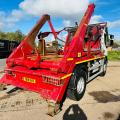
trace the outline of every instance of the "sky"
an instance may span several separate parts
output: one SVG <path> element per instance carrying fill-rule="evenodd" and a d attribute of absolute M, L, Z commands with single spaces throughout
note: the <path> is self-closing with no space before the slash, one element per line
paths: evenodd
<path fill-rule="evenodd" d="M 58 0 L 60 1 L 56 0 L 0 0 L 0 31 L 10 32 L 12 31 L 16 31 L 17 29 L 21 30 L 24 34 L 27 34 L 32 28 L 43 14 L 47 14 L 51 15 L 51 20 L 56 30 L 61 29 L 66 26 L 73 26 L 75 22 L 78 22 L 79 23 L 84 13 L 87 8 L 88 4 L 93 2 L 96 5 L 93 16 L 92 17 L 90 23 L 107 22 L 108 22 L 109 33 L 114 34 L 116 40 L 120 40 L 120 0 Z M 47 26 L 45 29 L 47 30 Z"/>

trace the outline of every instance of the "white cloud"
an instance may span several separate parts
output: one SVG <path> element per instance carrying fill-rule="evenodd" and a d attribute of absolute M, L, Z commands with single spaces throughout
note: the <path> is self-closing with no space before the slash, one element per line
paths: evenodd
<path fill-rule="evenodd" d="M 70 20 L 63 20 L 63 23 L 65 27 L 68 27 L 72 25 L 70 24 L 72 24 Z"/>
<path fill-rule="evenodd" d="M 112 22 L 110 21 L 106 21 L 108 25 L 109 29 L 116 28 L 120 28 L 120 18 L 119 20 L 112 21 Z M 100 15 L 96 15 L 92 16 L 92 17 L 90 21 L 90 24 L 99 23 L 99 22 L 103 22 L 103 17 Z"/>
<path fill-rule="evenodd" d="M 2 11 L 0 11 L 0 30 L 2 30 L 3 29 L 5 25 L 4 20 L 5 22 L 5 13 Z"/>
<path fill-rule="evenodd" d="M 120 28 L 120 20 L 117 20 L 112 22 L 108 21 L 108 26 L 111 28 Z"/>
<path fill-rule="evenodd" d="M 35 16 L 39 17 L 44 14 L 49 14 L 53 17 L 63 18 L 63 25 L 65 26 L 69 26 L 74 25 L 75 22 L 77 22 L 79 23 L 82 17 L 82 16 L 87 8 L 89 2 L 94 1 L 98 1 L 96 0 L 58 0 L 60 1 L 56 0 L 23 0 L 19 5 L 19 9 L 16 9 L 12 10 L 10 14 L 8 15 L 7 16 L 5 12 L 0 11 L 0 30 L 6 29 L 8 28 L 12 28 L 18 22 L 24 19 L 28 19 L 31 16 Z M 103 21 L 103 17 L 100 15 L 95 15 L 91 18 L 90 23 L 97 23 Z M 120 20 L 119 20 L 111 22 L 109 21 L 108 20 L 108 25 L 111 29 L 112 28 L 120 27 Z"/>
<path fill-rule="evenodd" d="M 63 24 L 68 26 L 69 25 L 73 23 L 73 21 L 75 22 L 79 20 L 81 20 L 80 19 L 87 7 L 89 3 L 89 0 L 76 0 L 72 1 L 68 0 L 58 0 L 60 1 L 54 0 L 23 0 L 19 5 L 19 9 L 15 10 L 12 10 L 10 14 L 8 16 L 6 13 L 2 12 L 0 12 L 0 30 L 4 30 L 6 28 L 11 28 L 18 22 L 23 19 L 24 19 L 28 18 L 25 16 L 35 16 L 39 17 L 44 14 L 49 14 L 53 17 L 62 17 L 63 19 Z"/>
<path fill-rule="evenodd" d="M 0 30 L 2 30 L 4 26 L 5 13 L 2 11 L 0 11 Z"/>
<path fill-rule="evenodd" d="M 0 31 L 4 28 L 4 24 L 1 20 L 0 23 Z"/>
<path fill-rule="evenodd" d="M 58 0 L 60 1 L 54 0 L 23 0 L 19 5 L 19 9 L 15 10 L 17 9 L 12 10 L 10 14 L 8 15 L 7 15 L 4 13 L 0 12 L 0 30 L 4 30 L 4 28 L 9 29 L 7 28 L 11 28 L 16 25 L 15 24 L 23 19 L 24 19 L 28 18 L 25 16 L 29 16 L 28 19 L 31 16 L 35 16 L 39 17 L 44 14 L 49 14 L 53 17 L 57 17 L 58 18 L 62 17 L 63 19 L 63 24 L 66 26 L 72 25 L 74 20 L 74 22 L 75 22 L 79 20 L 79 22 L 83 14 L 87 8 L 88 4 L 89 4 L 89 0 L 76 0 L 72 1 L 68 0 Z"/>
<path fill-rule="evenodd" d="M 91 17 L 90 24 L 100 23 L 103 19 L 104 18 L 100 15 L 95 15 Z M 75 20 L 71 19 L 66 19 L 68 20 L 63 20 L 63 23 L 65 27 L 72 26 L 70 25 L 75 25 L 75 22 L 80 22 L 80 19 L 75 19 L 77 20 L 73 19 Z"/>
<path fill-rule="evenodd" d="M 23 18 L 24 16 L 24 15 L 23 11 L 19 10 L 13 10 L 9 16 L 7 18 L 7 22 L 13 22 L 11 23 L 17 22 Z"/>
<path fill-rule="evenodd" d="M 101 15 L 95 15 L 91 17 L 90 24 L 93 24 L 101 22 L 103 18 Z"/>
<path fill-rule="evenodd" d="M 12 11 L 8 16 L 5 12 L 1 11 L 0 12 L 0 31 L 10 29 L 8 28 L 13 28 L 17 22 L 19 22 L 24 16 L 24 12 L 20 10 L 14 10 L 16 9 L 12 10 Z"/>
<path fill-rule="evenodd" d="M 67 17 L 71 16 L 70 17 L 72 16 L 73 17 L 77 15 L 79 15 L 85 11 L 89 3 L 89 0 L 70 0 L 72 1 L 68 0 L 58 0 L 60 1 L 56 0 L 24 0 L 24 1 L 20 3 L 19 7 L 28 14 L 36 16 L 39 16 L 43 14 L 47 14 L 46 13 L 51 15 L 53 16 L 60 17 L 62 16 Z"/>

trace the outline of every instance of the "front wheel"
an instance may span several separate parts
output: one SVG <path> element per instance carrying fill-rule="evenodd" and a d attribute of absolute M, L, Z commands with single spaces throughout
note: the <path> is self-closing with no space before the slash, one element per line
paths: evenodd
<path fill-rule="evenodd" d="M 72 76 L 69 84 L 68 93 L 68 97 L 74 100 L 79 101 L 83 96 L 85 92 L 86 86 L 87 75 L 85 71 L 81 69 L 79 72 L 79 69 L 75 69 L 75 70 Z"/>

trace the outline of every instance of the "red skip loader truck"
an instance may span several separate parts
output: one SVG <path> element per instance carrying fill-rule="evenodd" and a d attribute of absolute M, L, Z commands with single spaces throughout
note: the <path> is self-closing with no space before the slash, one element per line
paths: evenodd
<path fill-rule="evenodd" d="M 59 31 L 55 31 L 50 19 L 50 15 L 43 15 L 41 19 L 37 23 L 28 35 L 24 39 L 21 43 L 11 54 L 6 61 L 6 67 L 4 76 L 1 78 L 0 82 L 3 83 L 11 84 L 15 86 L 39 93 L 44 98 L 48 101 L 48 114 L 53 116 L 59 112 L 60 110 L 66 95 L 70 97 L 71 99 L 79 101 L 83 97 L 86 88 L 86 84 L 97 76 L 104 76 L 106 72 L 107 62 L 107 53 L 106 46 L 109 42 L 108 37 L 107 23 L 101 23 L 93 24 L 89 25 L 90 19 L 94 11 L 95 6 L 94 4 L 90 4 L 87 9 L 79 25 L 76 24 L 75 27 L 66 27 Z M 51 31 L 43 32 L 40 31 L 46 22 L 49 26 Z M 62 31 L 67 33 L 65 40 L 58 38 Z M 55 39 L 51 42 L 52 46 L 46 44 L 46 40 L 54 38 L 48 35 L 53 35 Z M 36 47 L 35 42 L 36 38 L 39 42 L 38 48 Z"/>

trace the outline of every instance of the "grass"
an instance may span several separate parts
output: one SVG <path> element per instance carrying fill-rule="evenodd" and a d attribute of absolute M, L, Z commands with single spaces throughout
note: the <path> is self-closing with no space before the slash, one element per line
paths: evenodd
<path fill-rule="evenodd" d="M 120 61 L 120 51 L 109 51 L 108 54 L 108 60 L 115 61 Z"/>

